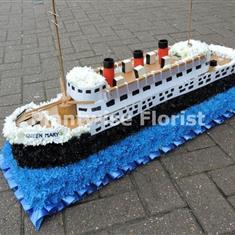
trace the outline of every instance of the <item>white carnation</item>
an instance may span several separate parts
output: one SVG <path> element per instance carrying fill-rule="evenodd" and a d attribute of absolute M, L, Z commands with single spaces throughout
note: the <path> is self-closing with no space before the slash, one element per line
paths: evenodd
<path fill-rule="evenodd" d="M 67 81 L 74 85 L 75 86 L 81 88 L 90 88 L 94 87 L 99 86 L 105 83 L 105 78 L 99 74 L 95 72 L 92 68 L 88 67 L 74 67 L 67 75 L 66 77 Z"/>

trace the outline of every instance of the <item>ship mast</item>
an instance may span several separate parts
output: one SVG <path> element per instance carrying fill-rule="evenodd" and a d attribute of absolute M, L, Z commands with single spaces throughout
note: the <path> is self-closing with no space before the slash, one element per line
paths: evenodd
<path fill-rule="evenodd" d="M 189 0 L 189 9 L 188 24 L 188 45 L 190 46 L 192 45 L 190 41 L 190 40 L 192 36 L 192 0 Z"/>
<path fill-rule="evenodd" d="M 62 52 L 60 37 L 59 32 L 59 27 L 57 17 L 58 16 L 56 12 L 55 0 L 52 0 L 52 12 L 48 12 L 54 17 L 54 21 L 52 21 L 55 27 L 57 42 L 58 58 L 60 70 L 60 84 L 61 92 L 63 96 L 62 98 L 65 102 L 66 100 L 67 94 L 66 94 L 65 77 L 64 62 Z"/>

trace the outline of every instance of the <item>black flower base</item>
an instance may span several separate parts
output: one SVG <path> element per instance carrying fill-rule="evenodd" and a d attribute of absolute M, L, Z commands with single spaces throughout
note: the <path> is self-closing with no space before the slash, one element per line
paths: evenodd
<path fill-rule="evenodd" d="M 78 138 L 73 138 L 67 142 L 62 144 L 48 144 L 44 146 L 25 146 L 21 144 L 13 144 L 12 148 L 13 150 L 13 154 L 17 162 L 20 167 L 35 168 L 46 168 L 58 166 L 62 166 L 76 162 L 86 158 L 90 155 L 97 152 L 114 143 L 140 130 L 141 128 L 152 125 L 153 121 L 150 119 L 145 121 L 145 125 L 142 127 L 140 120 L 140 114 L 132 119 L 132 126 L 125 126 L 121 124 L 96 135 L 92 136 L 88 133 L 84 133 Z M 202 102 L 215 95 L 223 92 L 235 86 L 235 76 L 234 74 L 221 80 L 217 81 L 202 88 L 163 103 L 151 109 L 151 110 L 156 112 L 155 118 L 163 114 L 170 116 L 188 108 L 189 107 Z"/>

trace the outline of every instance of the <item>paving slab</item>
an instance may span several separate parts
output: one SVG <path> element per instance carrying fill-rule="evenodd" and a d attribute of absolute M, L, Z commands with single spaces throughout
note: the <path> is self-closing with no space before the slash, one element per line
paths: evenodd
<path fill-rule="evenodd" d="M 186 209 L 178 209 L 159 217 L 152 217 L 133 224 L 124 226 L 120 228 L 116 229 L 110 231 L 110 234 L 117 235 L 143 235 L 141 234 L 162 235 L 170 234 L 179 235 L 195 235 L 204 234 L 195 220 L 191 213 Z"/>
<path fill-rule="evenodd" d="M 232 205 L 234 208 L 235 210 L 235 195 L 230 197 L 229 196 L 228 200 Z"/>
<path fill-rule="evenodd" d="M 210 147 L 215 145 L 215 143 L 208 135 L 204 133 L 205 134 L 203 134 L 192 140 L 186 143 L 186 147 L 188 150 L 189 151 L 193 151 L 206 148 Z"/>
<path fill-rule="evenodd" d="M 7 192 L 0 192 L 0 234 L 6 234 L 19 235 L 21 230 L 21 211 L 20 207 L 15 198 L 13 193 L 9 191 Z"/>
<path fill-rule="evenodd" d="M 8 95 L 13 94 L 21 93 L 22 85 L 22 81 L 20 75 L 19 77 L 9 78 L 1 79 L 0 84 L 0 96 Z"/>
<path fill-rule="evenodd" d="M 101 197 L 105 197 L 119 194 L 132 191 L 133 189 L 134 191 L 134 186 L 131 181 L 129 176 L 128 175 L 124 177 L 116 181 L 115 181 L 101 189 L 100 192 L 99 191 Z"/>
<path fill-rule="evenodd" d="M 233 162 L 228 155 L 226 155 L 219 147 L 215 146 L 212 147 L 203 149 L 187 153 L 179 154 L 180 155 L 174 154 L 176 155 L 173 154 L 169 157 L 167 156 L 161 159 L 166 168 L 170 173 L 172 177 L 177 178 L 199 173 L 227 166 L 234 163 Z"/>
<path fill-rule="evenodd" d="M 235 117 L 229 120 L 228 121 L 227 123 L 233 127 L 235 128 Z"/>
<path fill-rule="evenodd" d="M 28 75 L 24 75 L 22 79 L 24 85 L 25 84 L 36 83 L 41 82 L 45 80 L 46 80 L 46 76 L 43 76 L 43 74 L 39 74 L 35 73 L 37 74 Z"/>
<path fill-rule="evenodd" d="M 23 216 L 24 222 L 24 234 L 27 235 L 49 235 L 54 234 L 59 235 L 63 235 L 65 234 L 63 222 L 62 213 L 59 213 L 59 214 L 55 216 L 51 216 L 46 219 L 43 223 L 41 228 L 40 231 L 35 231 L 35 229 L 30 220 L 29 219 L 28 215 L 25 214 L 25 212 Z"/>
<path fill-rule="evenodd" d="M 195 215 L 202 226 L 208 234 L 218 234 L 235 231 L 235 211 L 221 194 L 213 183 L 205 174 L 201 174 L 194 176 L 188 177 L 178 180 L 178 183 L 194 215 Z"/>
<path fill-rule="evenodd" d="M 9 187 L 1 171 L 0 176 L 0 192 L 4 191 L 9 190 Z"/>
<path fill-rule="evenodd" d="M 1 112 L 0 113 L 0 124 L 2 124 L 1 126 L 1 130 L 2 130 L 3 124 L 5 118 L 6 117 L 12 113 L 17 107 L 20 107 L 17 105 L 9 105 L 11 106 L 6 106 L 0 107 Z"/>
<path fill-rule="evenodd" d="M 45 97 L 44 86 L 42 82 L 38 83 L 26 84 L 23 86 L 23 101 L 24 103 L 28 103 L 32 101 L 37 102 L 46 100 L 45 99 Z"/>
<path fill-rule="evenodd" d="M 179 195 L 171 180 L 158 161 L 155 161 L 143 167 L 138 168 L 133 174 L 139 194 L 144 204 L 150 213 L 152 214 L 169 211 L 175 208 L 184 207 L 185 203 L 184 202 Z"/>
<path fill-rule="evenodd" d="M 2 96 L 0 100 L 0 107 L 3 106 L 7 107 L 11 105 L 19 105 L 22 103 L 21 99 L 22 95 L 20 94 L 14 94 L 10 95 Z"/>
<path fill-rule="evenodd" d="M 66 234 L 74 234 L 77 230 L 81 233 L 94 231 L 100 229 L 111 226 L 115 224 L 122 224 L 128 221 L 144 217 L 145 215 L 144 210 L 138 197 L 136 193 L 133 192 L 129 193 L 130 192 L 106 198 L 93 201 L 83 204 L 79 205 L 69 208 L 65 211 L 66 218 Z"/>
<path fill-rule="evenodd" d="M 214 128 L 208 132 L 209 134 L 218 145 L 230 156 L 235 160 L 235 146 L 234 142 L 235 136 L 235 129 L 234 129 L 229 126 L 225 124 L 223 125 L 221 125 L 215 128 Z"/>
<path fill-rule="evenodd" d="M 235 165 L 228 167 L 217 170 L 210 172 L 210 177 L 211 175 L 212 179 L 216 184 L 223 192 L 224 194 L 228 196 L 234 194 L 235 194 Z"/>
<path fill-rule="evenodd" d="M 4 62 L 7 63 L 20 62 L 22 59 L 22 53 L 19 49 L 19 51 L 15 50 L 6 50 L 5 55 L 5 57 Z"/>
<path fill-rule="evenodd" d="M 4 142 L 5 141 L 3 135 L 0 135 L 0 146 L 2 146 Z M 0 119 L 0 128 L 2 130 L 3 129 L 4 121 L 3 119 Z M 2 148 L 0 147 L 0 148 Z"/>

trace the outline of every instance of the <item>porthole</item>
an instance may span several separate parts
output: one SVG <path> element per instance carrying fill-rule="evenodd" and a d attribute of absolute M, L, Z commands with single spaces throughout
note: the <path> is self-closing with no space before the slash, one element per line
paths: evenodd
<path fill-rule="evenodd" d="M 101 110 L 101 106 L 98 106 L 93 108 L 92 109 L 93 112 Z"/>
<path fill-rule="evenodd" d="M 167 95 L 167 98 L 169 98 L 173 96 L 173 94 L 171 93 Z"/>
<path fill-rule="evenodd" d="M 155 82 L 155 86 L 158 86 L 162 84 L 162 81 L 157 81 L 159 82 Z"/>
<path fill-rule="evenodd" d="M 202 81 L 198 83 L 199 86 L 203 84 L 203 81 Z"/>
<path fill-rule="evenodd" d="M 172 81 L 172 77 L 169 77 L 165 80 L 168 82 Z"/>
<path fill-rule="evenodd" d="M 84 112 L 88 111 L 87 110 L 86 108 L 80 108 L 77 110 Z"/>
<path fill-rule="evenodd" d="M 121 96 L 120 97 L 120 101 L 122 101 L 128 98 L 128 95 L 126 94 Z"/>
<path fill-rule="evenodd" d="M 115 100 L 113 99 L 111 100 L 106 103 L 107 107 L 109 107 L 115 104 Z"/>
<path fill-rule="evenodd" d="M 150 85 L 143 87 L 143 91 L 149 90 L 151 87 Z"/>
<path fill-rule="evenodd" d="M 97 128 L 96 129 L 97 132 L 101 130 L 101 127 Z"/>
<path fill-rule="evenodd" d="M 178 78 L 184 75 L 183 74 L 181 71 L 180 73 L 179 73 L 176 75 L 177 77 Z"/>
<path fill-rule="evenodd" d="M 197 66 L 196 67 L 197 70 L 201 68 L 203 66 L 199 65 Z"/>
<path fill-rule="evenodd" d="M 187 70 L 187 74 L 192 72 L 192 68 L 191 68 Z"/>
<path fill-rule="evenodd" d="M 137 95 L 138 93 L 139 95 L 139 90 L 134 90 L 132 93 L 133 96 Z"/>
<path fill-rule="evenodd" d="M 134 109 L 133 114 L 137 114 L 138 110 L 135 110 Z"/>

